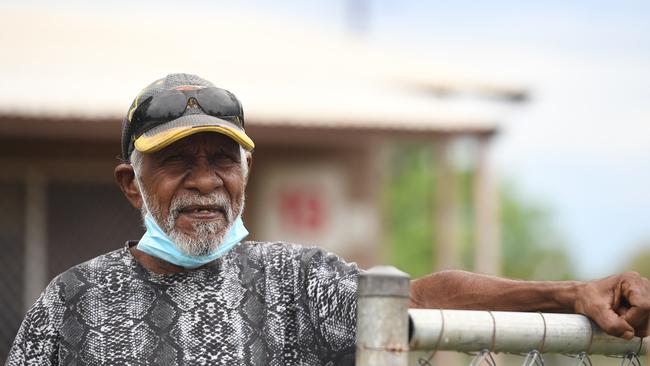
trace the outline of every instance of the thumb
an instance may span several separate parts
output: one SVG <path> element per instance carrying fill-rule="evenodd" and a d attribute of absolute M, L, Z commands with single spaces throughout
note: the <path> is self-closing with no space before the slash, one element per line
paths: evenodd
<path fill-rule="evenodd" d="M 635 328 L 636 334 L 638 336 L 645 337 L 647 334 L 648 318 L 648 314 L 640 308 L 636 307 L 632 307 L 623 314 L 621 316 L 622 319 Z"/>
<path fill-rule="evenodd" d="M 601 311 L 592 319 L 607 333 L 614 336 L 621 337 L 628 340 L 634 338 L 634 328 L 625 320 L 610 309 L 606 309 Z"/>

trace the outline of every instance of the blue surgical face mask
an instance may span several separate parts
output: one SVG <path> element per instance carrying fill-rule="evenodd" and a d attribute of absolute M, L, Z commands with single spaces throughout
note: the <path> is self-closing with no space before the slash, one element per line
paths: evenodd
<path fill-rule="evenodd" d="M 147 230 L 137 245 L 137 249 L 155 257 L 182 267 L 191 269 L 199 267 L 216 259 L 222 256 L 245 238 L 249 233 L 243 224 L 241 216 L 237 217 L 227 234 L 224 237 L 222 242 L 216 250 L 208 255 L 204 256 L 193 256 L 183 253 L 162 230 L 149 213 L 146 213 L 144 220 L 145 226 Z"/>

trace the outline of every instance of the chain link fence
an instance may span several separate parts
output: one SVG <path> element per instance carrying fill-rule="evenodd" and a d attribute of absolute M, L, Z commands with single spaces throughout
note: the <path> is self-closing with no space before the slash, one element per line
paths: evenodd
<path fill-rule="evenodd" d="M 101 254 L 124 247 L 126 241 L 140 238 L 144 232 L 139 212 L 132 207 L 114 184 L 83 184 L 77 183 L 71 184 L 55 183 L 48 186 L 48 230 L 47 235 L 48 246 L 47 251 L 49 256 L 48 265 L 49 279 L 75 265 L 93 258 Z"/>
<path fill-rule="evenodd" d="M 121 248 L 125 245 L 126 240 L 139 239 L 144 231 L 142 227 L 139 212 L 132 208 L 115 185 L 108 183 L 64 183 L 52 182 L 47 185 L 45 205 L 42 209 L 47 211 L 45 232 L 47 259 L 47 277 L 43 287 L 58 274 L 75 265 L 107 252 Z M 25 282 L 30 281 L 29 274 L 24 274 L 25 263 L 31 259 L 25 257 L 25 233 L 28 220 L 25 216 L 27 200 L 25 186 L 21 183 L 1 183 L 0 188 L 0 247 L 2 251 L 0 258 L 0 335 L 0 360 L 6 359 L 8 352 L 29 304 L 24 302 Z"/>
<path fill-rule="evenodd" d="M 24 263 L 21 259 L 24 257 L 24 238 L 25 216 L 24 210 L 25 194 L 23 185 L 13 183 L 0 183 L 0 247 L 2 251 L 0 258 L 0 325 L 0 360 L 4 360 L 23 316 L 25 308 L 23 301 Z"/>

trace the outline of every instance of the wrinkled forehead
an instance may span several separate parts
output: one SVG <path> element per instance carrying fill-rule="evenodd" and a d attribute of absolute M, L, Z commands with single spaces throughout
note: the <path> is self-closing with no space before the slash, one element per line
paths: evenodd
<path fill-rule="evenodd" d="M 173 143 L 159 151 L 160 153 L 165 154 L 176 152 L 176 153 L 181 152 L 188 154 L 195 154 L 221 152 L 227 152 L 238 153 L 240 149 L 239 143 L 225 135 L 214 132 L 202 132 L 185 137 Z"/>

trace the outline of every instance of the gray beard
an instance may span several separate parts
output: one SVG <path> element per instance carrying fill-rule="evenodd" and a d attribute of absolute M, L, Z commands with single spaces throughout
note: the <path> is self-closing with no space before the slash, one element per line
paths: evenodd
<path fill-rule="evenodd" d="M 206 256 L 216 251 L 222 243 L 225 236 L 231 228 L 235 219 L 242 213 L 244 205 L 244 197 L 242 196 L 239 207 L 233 207 L 228 199 L 221 195 L 214 193 L 209 195 L 187 194 L 173 197 L 168 214 L 164 214 L 160 204 L 143 189 L 142 185 L 138 182 L 141 194 L 145 204 L 141 207 L 141 214 L 143 218 L 149 211 L 155 221 L 181 252 L 193 256 Z M 226 224 L 218 222 L 201 222 L 193 223 L 192 234 L 187 234 L 177 229 L 175 223 L 181 209 L 191 205 L 213 205 L 218 207 L 224 212 Z"/>

